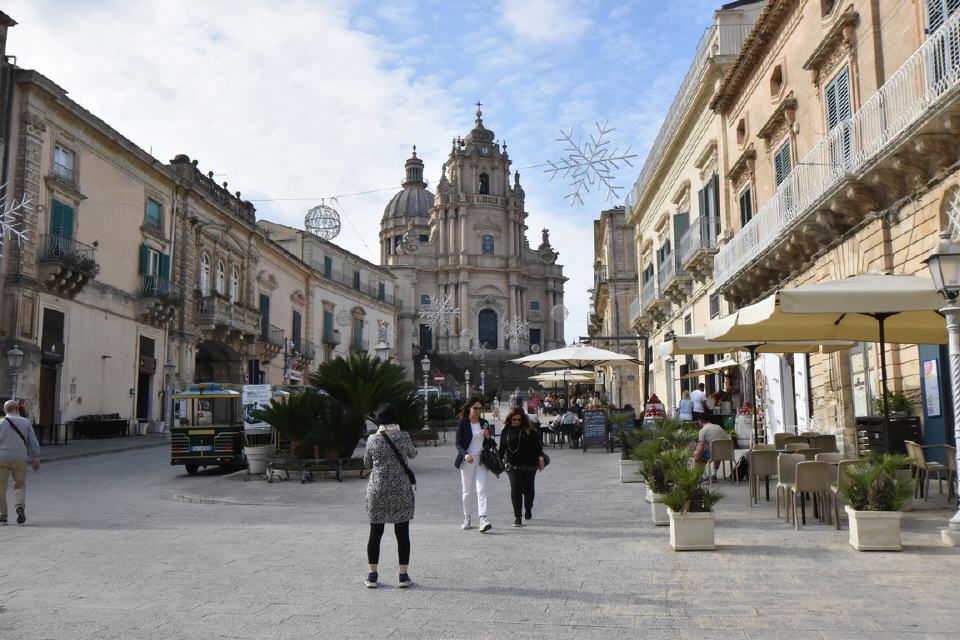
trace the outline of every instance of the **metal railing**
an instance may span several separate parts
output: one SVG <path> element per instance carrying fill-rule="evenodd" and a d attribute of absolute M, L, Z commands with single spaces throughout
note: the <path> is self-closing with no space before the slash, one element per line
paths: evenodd
<path fill-rule="evenodd" d="M 684 269 L 676 267 L 676 256 L 670 255 L 668 258 L 658 265 L 658 271 L 657 278 L 660 291 L 666 289 L 677 277 L 689 275 Z"/>
<path fill-rule="evenodd" d="M 70 237 L 59 234 L 43 234 L 41 237 L 41 248 L 40 259 L 49 260 L 64 258 L 71 258 L 79 260 L 94 260 L 96 248 L 77 241 Z"/>
<path fill-rule="evenodd" d="M 324 330 L 322 335 L 321 342 L 327 345 L 334 346 L 338 345 L 341 341 L 339 332 L 332 330 Z"/>
<path fill-rule="evenodd" d="M 266 331 L 261 332 L 260 341 L 275 347 L 283 348 L 284 344 L 284 330 L 273 325 L 269 325 Z"/>
<path fill-rule="evenodd" d="M 180 297 L 180 288 L 176 285 L 172 283 L 168 279 L 153 275 L 141 275 L 141 291 L 144 295 L 156 297 Z"/>
<path fill-rule="evenodd" d="M 52 167 L 52 175 L 60 181 L 73 185 L 75 178 L 75 173 L 72 167 L 55 162 Z"/>
<path fill-rule="evenodd" d="M 641 295 L 641 310 L 644 310 L 650 307 L 653 301 L 659 297 L 659 289 L 657 285 L 657 279 L 652 278 L 642 286 Z"/>
<path fill-rule="evenodd" d="M 633 208 L 646 188 L 681 120 L 694 97 L 704 71 L 710 61 L 717 56 L 738 54 L 743 43 L 754 25 L 713 25 L 705 30 L 698 44 L 691 64 L 665 117 L 658 134 L 647 156 L 638 178 L 624 200 L 625 208 L 628 218 Z"/>
<path fill-rule="evenodd" d="M 635 324 L 640 314 L 640 300 L 638 297 L 634 297 L 631 301 L 629 305 L 629 320 L 631 325 Z"/>
<path fill-rule="evenodd" d="M 360 339 L 352 339 L 350 343 L 349 348 L 350 353 L 364 353 L 369 351 L 369 341 Z"/>
<path fill-rule="evenodd" d="M 853 116 L 840 122 L 797 164 L 790 176 L 779 185 L 775 194 L 737 234 L 715 256 L 715 283 L 721 287 L 751 263 L 792 227 L 814 211 L 816 204 L 845 178 L 863 170 L 865 165 L 887 148 L 925 113 L 939 105 L 943 96 L 957 85 L 960 78 L 960 13 L 956 13 L 927 40 Z"/>
<path fill-rule="evenodd" d="M 218 296 L 208 295 L 197 298 L 197 320 L 203 322 L 223 325 L 239 329 L 248 333 L 260 333 L 260 321 L 259 312 L 241 306 Z"/>
<path fill-rule="evenodd" d="M 720 229 L 720 217 L 697 217 L 681 237 L 678 244 L 678 253 L 680 260 L 680 264 L 685 265 L 696 252 L 701 249 L 712 249 L 716 247 Z"/>
<path fill-rule="evenodd" d="M 298 346 L 295 341 L 295 348 L 302 358 L 309 360 L 314 360 L 316 356 L 316 346 L 311 340 L 299 340 L 300 344 Z"/>

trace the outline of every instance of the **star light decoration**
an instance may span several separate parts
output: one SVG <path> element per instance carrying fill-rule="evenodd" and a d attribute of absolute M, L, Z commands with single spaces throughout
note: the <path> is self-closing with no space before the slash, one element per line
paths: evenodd
<path fill-rule="evenodd" d="M 18 201 L 13 197 L 6 201 L 0 214 L 0 240 L 6 241 L 7 239 L 14 238 L 19 246 L 28 239 L 27 231 L 22 228 L 23 220 L 25 215 L 31 211 L 32 199 L 26 199 Z M 0 192 L 7 193 L 8 189 L 8 183 L 5 183 L 0 186 Z"/>
<path fill-rule="evenodd" d="M 595 122 L 597 133 L 590 135 L 588 140 L 584 142 L 582 137 L 574 138 L 574 128 L 572 124 L 569 131 L 560 130 L 560 136 L 556 141 L 565 143 L 566 158 L 556 161 L 547 161 L 551 168 L 545 169 L 545 173 L 551 174 L 551 181 L 558 176 L 570 180 L 570 185 L 573 191 L 564 197 L 570 200 L 570 205 L 578 204 L 583 205 L 582 192 L 588 192 L 595 185 L 598 190 L 605 188 L 607 201 L 620 199 L 617 191 L 624 188 L 614 184 L 615 177 L 612 171 L 620 169 L 621 164 L 632 167 L 630 160 L 638 155 L 630 153 L 630 145 L 622 154 L 614 147 L 610 148 L 610 140 L 604 138 L 616 129 L 608 128 L 608 120 L 602 124 Z"/>
<path fill-rule="evenodd" d="M 437 296 L 431 296 L 431 300 L 430 304 L 422 305 L 419 315 L 420 319 L 424 321 L 435 328 L 438 333 L 447 334 L 449 333 L 451 318 L 458 318 L 461 313 L 460 308 L 453 305 L 452 294 L 444 298 Z"/>
<path fill-rule="evenodd" d="M 511 340 L 512 343 L 516 342 L 520 342 L 524 339 L 529 337 L 529 322 L 523 321 L 519 315 L 510 320 L 504 321 L 504 334 L 507 339 Z"/>

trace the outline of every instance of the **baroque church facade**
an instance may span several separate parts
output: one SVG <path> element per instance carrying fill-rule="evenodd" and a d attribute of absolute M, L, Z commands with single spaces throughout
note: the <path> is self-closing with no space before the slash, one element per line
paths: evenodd
<path fill-rule="evenodd" d="M 405 297 L 397 328 L 396 344 L 398 360 L 412 373 L 415 360 L 428 353 L 447 354 L 483 351 L 489 358 L 504 359 L 564 346 L 564 278 L 557 252 L 551 247 L 548 230 L 544 228 L 540 245 L 532 249 L 526 236 L 525 196 L 518 171 L 511 176 L 507 144 L 495 141 L 495 133 L 485 127 L 478 107 L 475 126 L 464 139 L 455 138 L 448 159 L 443 166 L 435 195 L 426 189 L 423 163 L 414 152 L 405 165 L 406 176 L 401 189 L 384 209 L 380 234 L 381 264 L 390 269 Z M 420 315 L 430 304 L 446 299 L 460 313 L 448 315 L 448 327 L 431 323 Z M 512 325 L 524 328 L 520 333 L 508 329 Z"/>

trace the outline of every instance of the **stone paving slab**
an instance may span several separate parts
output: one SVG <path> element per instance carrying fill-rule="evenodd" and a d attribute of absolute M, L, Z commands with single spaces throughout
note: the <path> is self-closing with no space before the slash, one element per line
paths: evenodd
<path fill-rule="evenodd" d="M 41 463 L 46 463 L 109 454 L 154 447 L 169 447 L 169 434 L 163 433 L 149 433 L 143 435 L 114 438 L 72 440 L 67 444 L 47 445 L 41 446 Z"/>
<path fill-rule="evenodd" d="M 365 480 L 266 483 L 208 469 L 193 477 L 168 464 L 166 451 L 158 448 L 64 461 L 31 475 L 28 486 L 29 526 L 0 528 L 4 562 L 0 562 L 0 638 L 151 638 L 636 638 L 811 639 L 904 638 L 913 640 L 957 637 L 960 612 L 948 595 L 960 587 L 960 552 L 939 544 L 939 530 L 952 513 L 936 496 L 906 515 L 903 553 L 858 553 L 847 545 L 847 531 L 812 521 L 798 532 L 776 519 L 774 502 L 749 507 L 747 486 L 719 483 L 727 496 L 718 506 L 717 551 L 676 553 L 668 548 L 668 527 L 653 527 L 640 485 L 618 483 L 618 456 L 596 451 L 556 450 L 551 466 L 538 478 L 535 518 L 527 528 L 512 529 L 506 476 L 493 483 L 490 500 L 494 529 L 488 534 L 460 530 L 459 477 L 452 465 L 455 449 L 451 444 L 422 448 L 413 465 L 418 475 L 417 514 L 411 528 L 413 589 L 396 589 L 396 545 L 389 528 L 383 540 L 380 590 L 365 590 Z M 208 504 L 174 500 L 177 495 L 212 501 Z"/>

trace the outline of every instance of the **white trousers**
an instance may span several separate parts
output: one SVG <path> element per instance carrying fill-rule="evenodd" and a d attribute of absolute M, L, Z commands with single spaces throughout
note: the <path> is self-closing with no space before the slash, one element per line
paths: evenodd
<path fill-rule="evenodd" d="M 475 455 L 472 463 L 468 463 L 464 460 L 461 465 L 460 470 L 462 486 L 462 502 L 464 515 L 470 515 L 472 511 L 472 506 L 476 500 L 479 516 L 487 516 L 486 484 L 490 474 L 487 468 L 479 464 L 479 455 Z"/>

